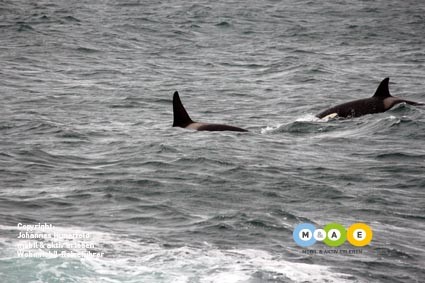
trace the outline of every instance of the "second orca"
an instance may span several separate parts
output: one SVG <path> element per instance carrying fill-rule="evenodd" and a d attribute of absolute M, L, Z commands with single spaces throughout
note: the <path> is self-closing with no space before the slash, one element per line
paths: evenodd
<path fill-rule="evenodd" d="M 191 129 L 199 131 L 228 131 L 247 132 L 247 130 L 233 126 L 221 124 L 214 124 L 208 123 L 194 122 L 190 117 L 184 107 L 180 99 L 179 95 L 177 91 L 175 91 L 173 97 L 173 114 L 174 116 L 173 127 L 179 127 Z"/>
<path fill-rule="evenodd" d="M 389 91 L 389 78 L 385 78 L 380 84 L 377 89 L 375 93 L 372 97 L 353 101 L 345 103 L 335 106 L 320 113 L 315 116 L 321 118 L 335 118 L 333 117 L 348 118 L 357 117 L 369 114 L 378 113 L 384 112 L 390 109 L 397 104 L 404 103 L 412 105 L 425 105 L 422 103 L 415 102 L 392 96 Z"/>

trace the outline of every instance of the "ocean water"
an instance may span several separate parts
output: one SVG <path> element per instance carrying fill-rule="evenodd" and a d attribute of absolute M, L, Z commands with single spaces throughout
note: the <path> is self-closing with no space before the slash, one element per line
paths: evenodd
<path fill-rule="evenodd" d="M 302 282 L 423 282 L 425 278 L 425 178 L 425 108 L 402 104 L 384 113 L 345 120 L 320 121 L 313 116 L 331 106 L 347 101 L 371 96 L 382 79 L 389 76 L 391 94 L 415 101 L 425 101 L 425 6 L 421 0 L 403 1 L 276 1 L 135 1 L 48 1 L 0 0 L 0 208 L 0 282 L 7 282 Z M 373 241 L 358 254 L 307 254 L 293 240 L 292 233 L 296 225 L 305 222 L 321 227 L 333 221 L 348 226 L 356 222 L 366 222 L 374 231 Z M 26 231 L 21 225 L 39 224 L 53 224 L 52 233 L 88 235 L 88 246 L 36 247 L 26 249 L 41 253 L 53 251 L 103 253 L 100 257 L 20 256 L 24 240 L 17 237 Z M 198 132 L 172 127 L 172 93 L 177 91 L 192 118 L 199 121 L 225 123 L 249 129 L 249 133 L 219 132 Z M 49 239 L 26 239 L 28 243 L 77 244 L 78 238 L 53 238 Z M 34 227 L 29 233 L 49 234 L 42 227 Z M 323 244 L 317 243 L 308 249 L 331 250 Z M 354 249 L 348 242 L 337 249 Z"/>

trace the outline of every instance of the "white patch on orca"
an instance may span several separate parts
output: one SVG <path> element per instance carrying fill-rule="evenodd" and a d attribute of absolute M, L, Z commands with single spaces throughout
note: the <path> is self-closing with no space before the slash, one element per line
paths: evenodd
<path fill-rule="evenodd" d="M 192 123 L 185 127 L 188 129 L 198 130 L 197 129 L 201 126 L 206 124 L 203 123 L 196 122 Z"/>
<path fill-rule="evenodd" d="M 401 101 L 401 99 L 397 97 L 394 97 L 390 96 L 392 97 L 388 97 L 383 100 L 384 106 L 385 109 L 387 110 L 391 108 L 399 101 Z"/>
<path fill-rule="evenodd" d="M 324 120 L 328 121 L 328 120 L 336 118 L 338 115 L 337 113 L 332 113 L 322 118 L 322 120 Z"/>

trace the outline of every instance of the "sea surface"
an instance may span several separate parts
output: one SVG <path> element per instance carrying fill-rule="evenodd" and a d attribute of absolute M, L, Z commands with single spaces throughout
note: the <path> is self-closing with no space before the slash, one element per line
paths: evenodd
<path fill-rule="evenodd" d="M 390 76 L 390 93 L 406 99 L 425 102 L 425 6 L 423 0 L 330 1 L 243 1 L 57 0 L 0 0 L 0 281 L 5 283 L 40 282 L 177 282 L 197 283 L 324 282 L 425 282 L 425 108 L 402 104 L 384 113 L 343 120 L 318 120 L 314 115 L 339 103 L 372 96 L 381 80 Z M 348 227 L 355 222 L 367 223 L 373 230 L 372 242 L 364 247 L 354 247 L 347 242 L 335 249 L 319 243 L 307 248 L 298 247 L 291 234 L 299 223 L 311 223 L 320 228 L 332 221 Z M 223 123 L 248 129 L 248 133 L 222 132 L 200 132 L 172 127 L 172 93 L 177 90 L 192 119 L 197 121 Z M 20 239 L 19 234 L 27 232 L 40 235 L 78 235 L 66 238 Z M 359 254 L 309 254 L 305 251 L 355 251 Z M 46 256 L 53 251 L 92 254 L 85 256 Z M 87 235 L 87 246 L 78 246 L 81 235 Z M 23 257 L 21 251 L 33 251 L 35 256 Z M 23 242 L 46 245 L 23 247 Z"/>

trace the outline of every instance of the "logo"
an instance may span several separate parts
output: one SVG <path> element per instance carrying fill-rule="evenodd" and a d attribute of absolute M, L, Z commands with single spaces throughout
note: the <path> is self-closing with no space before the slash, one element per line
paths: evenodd
<path fill-rule="evenodd" d="M 367 224 L 361 223 L 352 224 L 347 230 L 343 225 L 336 223 L 330 223 L 324 226 L 323 229 L 317 229 L 313 224 L 307 223 L 301 223 L 295 227 L 293 234 L 293 238 L 297 245 L 304 247 L 308 247 L 314 245 L 318 241 L 323 243 L 330 247 L 339 247 L 347 241 L 352 245 L 358 247 L 362 247 L 368 245 L 372 241 L 373 235 L 372 229 Z"/>

